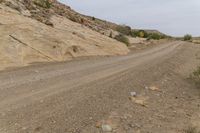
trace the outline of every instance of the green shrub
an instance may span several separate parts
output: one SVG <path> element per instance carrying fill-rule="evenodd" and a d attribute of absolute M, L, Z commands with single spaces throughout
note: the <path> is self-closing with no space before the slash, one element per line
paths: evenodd
<path fill-rule="evenodd" d="M 126 35 L 130 35 L 131 33 L 131 27 L 125 25 L 121 25 L 117 27 L 116 30 L 122 34 Z"/>
<path fill-rule="evenodd" d="M 34 4 L 43 8 L 50 8 L 51 6 L 51 2 L 50 4 L 49 0 L 34 0 Z"/>
<path fill-rule="evenodd" d="M 129 39 L 124 35 L 122 34 L 118 34 L 120 35 L 115 36 L 115 39 L 121 42 L 126 44 L 127 46 L 131 43 L 129 43 Z"/>
<path fill-rule="evenodd" d="M 157 40 L 161 39 L 161 35 L 156 33 L 152 33 L 150 34 L 149 34 L 147 38 L 150 40 L 151 39 Z"/>
<path fill-rule="evenodd" d="M 192 40 L 192 36 L 188 34 L 187 33 L 184 37 L 184 41 L 188 41 Z"/>
<path fill-rule="evenodd" d="M 95 21 L 97 19 L 94 17 L 92 17 L 92 20 Z"/>
<path fill-rule="evenodd" d="M 165 35 L 160 35 L 161 39 L 170 38 Z"/>
<path fill-rule="evenodd" d="M 131 36 L 134 37 L 147 38 L 148 37 L 148 33 L 146 31 L 142 30 L 137 30 L 139 31 L 131 31 Z"/>
<path fill-rule="evenodd" d="M 157 40 L 166 38 L 166 35 L 162 35 L 157 33 L 147 33 L 147 32 L 143 30 L 139 30 L 137 31 L 133 31 L 131 32 L 131 36 L 134 37 L 147 38 L 148 40 L 152 39 Z"/>
<path fill-rule="evenodd" d="M 138 37 L 138 31 L 136 31 L 132 30 L 130 35 L 133 37 Z"/>

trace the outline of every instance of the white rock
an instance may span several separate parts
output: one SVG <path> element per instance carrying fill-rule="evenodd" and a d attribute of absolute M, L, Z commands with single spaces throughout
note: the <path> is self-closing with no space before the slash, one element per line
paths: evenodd
<path fill-rule="evenodd" d="M 102 125 L 102 131 L 105 132 L 111 132 L 112 131 L 112 127 L 109 125 Z"/>
<path fill-rule="evenodd" d="M 136 92 L 132 92 L 130 93 L 132 97 L 136 97 L 137 95 L 137 93 Z"/>
<path fill-rule="evenodd" d="M 147 86 L 145 86 L 145 89 L 148 90 L 150 88 Z"/>
<path fill-rule="evenodd" d="M 29 17 L 31 16 L 31 13 L 27 10 L 22 10 L 21 13 L 23 15 Z"/>

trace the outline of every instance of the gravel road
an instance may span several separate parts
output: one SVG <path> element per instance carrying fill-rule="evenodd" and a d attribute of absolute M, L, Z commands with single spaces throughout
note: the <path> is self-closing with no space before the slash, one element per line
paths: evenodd
<path fill-rule="evenodd" d="M 156 46 L 152 48 L 129 54 L 125 56 L 87 58 L 68 62 L 45 64 L 40 64 L 18 69 L 8 70 L 0 72 L 0 133 L 94 133 L 100 133 L 109 130 L 113 130 L 109 132 L 124 133 L 131 133 L 135 132 L 142 133 L 182 133 L 191 125 L 197 125 L 200 121 L 200 100 L 199 91 L 193 83 L 187 79 L 192 72 L 200 63 L 197 57 L 200 52 L 200 46 L 180 41 L 175 41 Z M 137 95 L 136 98 L 131 96 L 131 92 Z"/>

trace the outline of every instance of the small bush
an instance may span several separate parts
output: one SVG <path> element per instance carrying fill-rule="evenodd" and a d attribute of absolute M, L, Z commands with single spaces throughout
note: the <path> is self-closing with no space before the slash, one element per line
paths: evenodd
<path fill-rule="evenodd" d="M 51 2 L 50 4 L 49 0 L 34 0 L 34 4 L 43 8 L 50 8 L 51 6 Z"/>
<path fill-rule="evenodd" d="M 161 35 L 160 35 L 156 33 L 153 33 L 149 34 L 147 38 L 150 40 L 150 39 L 159 40 L 161 39 Z"/>
<path fill-rule="evenodd" d="M 162 35 L 157 33 L 147 33 L 147 32 L 143 30 L 139 30 L 137 31 L 133 31 L 131 32 L 131 36 L 134 37 L 147 38 L 148 40 L 152 39 L 156 40 L 163 39 L 167 37 L 166 35 Z"/>
<path fill-rule="evenodd" d="M 124 35 L 122 34 L 118 34 L 120 35 L 115 36 L 115 39 L 121 42 L 126 44 L 127 46 L 131 43 L 129 43 L 129 39 Z"/>
<path fill-rule="evenodd" d="M 166 35 L 160 35 L 161 40 L 162 39 L 169 38 L 171 38 Z"/>
<path fill-rule="evenodd" d="M 197 84 L 198 85 L 200 85 L 200 68 L 199 66 L 195 72 L 194 70 L 192 77 Z"/>
<path fill-rule="evenodd" d="M 127 35 L 131 35 L 131 27 L 125 25 L 121 25 L 117 27 L 116 30 L 122 34 Z"/>
<path fill-rule="evenodd" d="M 148 36 L 147 32 L 143 30 L 140 30 L 136 31 L 131 31 L 131 36 L 134 37 L 147 38 Z"/>
<path fill-rule="evenodd" d="M 184 41 L 188 41 L 192 40 L 192 36 L 188 34 L 184 36 Z"/>
<path fill-rule="evenodd" d="M 97 19 L 94 17 L 92 17 L 92 20 L 95 21 Z"/>
<path fill-rule="evenodd" d="M 79 20 L 76 16 L 69 14 L 68 17 L 71 21 L 75 22 L 79 22 Z M 84 19 L 80 19 L 81 23 L 84 23 Z"/>
<path fill-rule="evenodd" d="M 133 37 L 138 37 L 138 33 L 139 32 L 135 31 L 132 30 L 130 35 Z"/>
<path fill-rule="evenodd" d="M 80 19 L 81 24 L 85 24 L 83 23 L 85 22 L 83 18 Z"/>

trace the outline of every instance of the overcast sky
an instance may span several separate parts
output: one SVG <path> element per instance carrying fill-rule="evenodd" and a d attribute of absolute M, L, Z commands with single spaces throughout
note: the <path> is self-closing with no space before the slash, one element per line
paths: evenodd
<path fill-rule="evenodd" d="M 83 14 L 88 15 L 118 23 L 119 24 L 124 24 L 129 25 L 133 28 L 153 29 L 157 29 L 167 34 L 177 36 L 181 36 L 187 33 L 191 34 L 194 36 L 200 36 L 200 0 L 59 0 L 64 3 L 70 6 L 77 11 Z"/>

